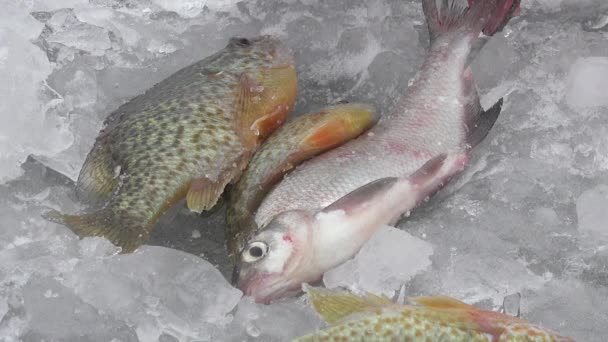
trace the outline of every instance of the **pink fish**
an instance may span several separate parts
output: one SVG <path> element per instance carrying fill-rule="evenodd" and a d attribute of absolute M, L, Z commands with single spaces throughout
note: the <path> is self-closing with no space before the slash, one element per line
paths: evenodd
<path fill-rule="evenodd" d="M 248 240 L 237 266 L 238 286 L 246 293 L 265 303 L 300 292 L 302 283 L 318 281 L 324 273 L 353 257 L 379 226 L 395 223 L 400 217 L 443 186 L 450 177 L 462 171 L 469 158 L 471 149 L 484 139 L 499 115 L 502 99 L 485 113 L 481 107 L 469 64 L 478 50 L 480 32 L 490 36 L 505 25 L 519 4 L 519 0 L 476 0 L 467 9 L 454 4 L 438 9 L 434 0 L 422 0 L 423 8 L 429 28 L 431 43 L 430 51 L 414 81 L 390 113 L 386 115 L 365 135 L 304 163 L 276 185 L 260 205 L 255 216 L 259 231 Z"/>

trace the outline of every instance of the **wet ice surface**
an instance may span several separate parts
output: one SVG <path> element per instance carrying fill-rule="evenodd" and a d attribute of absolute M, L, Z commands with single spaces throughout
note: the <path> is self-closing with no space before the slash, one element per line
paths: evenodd
<path fill-rule="evenodd" d="M 171 73 L 223 47 L 230 35 L 279 34 L 297 55 L 300 89 L 296 113 L 342 100 L 370 101 L 384 113 L 396 100 L 423 60 L 427 36 L 418 1 L 261 1 L 257 2 L 133 0 L 125 1 L 38 0 L 25 2 L 6 1 L 0 19 L 0 166 L 0 321 L 0 340 L 126 341 L 287 340 L 323 325 L 300 298 L 265 307 L 244 299 L 219 275 L 230 272 L 223 245 L 223 207 L 197 218 L 178 205 L 160 221 L 148 244 L 132 256 L 117 255 L 115 249 L 103 239 L 78 240 L 67 228 L 44 221 L 39 214 L 48 207 L 73 212 L 84 208 L 74 201 L 70 178 L 74 180 L 106 114 Z M 503 34 L 490 41 L 473 66 L 486 108 L 503 95 L 506 103 L 497 125 L 476 152 L 467 172 L 400 225 L 416 247 L 396 249 L 394 239 L 378 239 L 365 250 L 380 250 L 393 261 L 384 265 L 390 274 L 365 273 L 348 286 L 391 292 L 403 286 L 407 296 L 443 294 L 496 310 L 519 292 L 521 317 L 584 341 L 601 341 L 608 332 L 608 222 L 605 209 L 608 203 L 608 106 L 604 91 L 608 77 L 608 34 L 600 21 L 608 6 L 604 1 L 524 1 L 524 16 L 513 20 Z M 22 164 L 30 153 L 58 173 L 31 160 Z M 365 269 L 366 262 L 354 266 L 359 273 Z M 358 257 L 374 262 L 373 253 Z M 423 260 L 412 267 L 412 260 Z"/>

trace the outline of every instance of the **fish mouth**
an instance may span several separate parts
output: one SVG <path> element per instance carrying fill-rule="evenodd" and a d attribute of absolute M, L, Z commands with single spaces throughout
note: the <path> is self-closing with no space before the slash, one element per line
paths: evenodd
<path fill-rule="evenodd" d="M 256 303 L 269 304 L 279 299 L 294 296 L 302 291 L 299 287 L 295 287 L 289 280 L 276 273 L 248 273 L 243 277 L 239 278 L 237 287 L 247 296 L 253 297 Z"/>

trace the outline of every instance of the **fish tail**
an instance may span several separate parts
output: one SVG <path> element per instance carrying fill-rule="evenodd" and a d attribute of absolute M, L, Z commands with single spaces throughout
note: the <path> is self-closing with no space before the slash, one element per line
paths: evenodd
<path fill-rule="evenodd" d="M 130 253 L 143 244 L 147 239 L 151 230 L 151 226 L 146 219 L 138 218 L 123 212 L 116 213 L 112 208 L 105 208 L 98 211 L 81 215 L 73 215 L 63 214 L 54 210 L 48 212 L 43 215 L 47 220 L 67 226 L 76 234 L 80 237 L 101 236 L 106 238 L 114 244 L 122 249 L 122 253 Z"/>
<path fill-rule="evenodd" d="M 519 8 L 520 0 L 468 0 L 469 7 L 464 7 L 452 0 L 441 0 L 441 8 L 437 8 L 436 0 L 423 0 L 423 8 L 432 42 L 441 36 L 457 32 L 465 32 L 472 35 L 476 38 L 482 32 L 489 37 L 502 29 Z"/>

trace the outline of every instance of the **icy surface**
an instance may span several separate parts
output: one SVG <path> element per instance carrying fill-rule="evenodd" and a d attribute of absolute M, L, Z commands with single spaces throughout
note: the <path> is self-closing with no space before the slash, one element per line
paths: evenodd
<path fill-rule="evenodd" d="M 428 242 L 412 236 L 407 232 L 388 226 L 382 226 L 361 249 L 353 259 L 326 273 L 323 278 L 324 285 L 329 288 L 345 287 L 355 291 L 367 291 L 392 297 L 399 288 L 410 280 L 414 275 L 431 266 L 431 262 L 429 258 L 432 254 L 433 248 Z"/>
<path fill-rule="evenodd" d="M 177 70 L 220 49 L 232 35 L 278 34 L 296 54 L 300 85 L 296 113 L 344 100 L 370 102 L 384 114 L 398 99 L 424 59 L 428 38 L 419 1 L 385 0 L 288 1 L 150 0 L 36 0 L 28 1 L 1 1 L 0 24 L 0 253 L 0 341 L 285 341 L 323 325 L 301 298 L 263 307 L 245 299 L 220 276 L 231 275 L 223 243 L 223 205 L 197 218 L 179 205 L 160 220 L 148 245 L 133 255 L 119 255 L 105 239 L 78 240 L 67 228 L 46 222 L 39 215 L 49 207 L 73 212 L 83 208 L 73 199 L 73 183 L 107 113 Z M 608 31 L 605 24 L 608 2 L 601 0 L 531 0 L 522 2 L 522 14 L 486 45 L 472 66 L 485 108 L 504 96 L 503 114 L 484 143 L 478 147 L 466 172 L 397 226 L 404 231 L 383 231 L 353 260 L 325 277 L 328 283 L 392 294 L 401 287 L 400 296 L 444 294 L 481 306 L 514 312 L 516 305 L 504 299 L 519 292 L 521 317 L 584 341 L 603 341 L 608 333 L 608 235 L 606 214 L 608 185 Z"/>
<path fill-rule="evenodd" d="M 576 203 L 579 230 L 582 232 L 587 232 L 608 236 L 608 209 L 608 185 L 602 184 L 594 188 L 587 190 L 581 194 Z"/>

